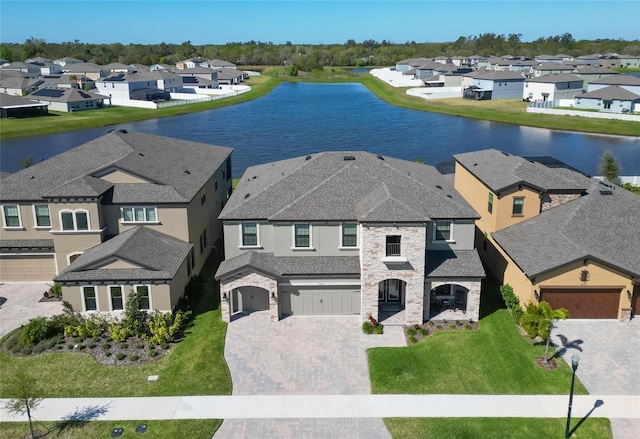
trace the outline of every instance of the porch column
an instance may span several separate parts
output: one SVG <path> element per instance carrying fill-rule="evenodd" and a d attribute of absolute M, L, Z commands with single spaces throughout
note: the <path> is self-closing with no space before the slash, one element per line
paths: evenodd
<path fill-rule="evenodd" d="M 231 318 L 231 308 L 230 304 L 231 298 L 231 290 L 226 290 L 221 287 L 220 290 L 221 317 L 223 322 L 229 323 Z"/>
<path fill-rule="evenodd" d="M 270 289 L 268 289 L 269 299 L 270 322 L 275 322 L 279 321 L 279 295 L 277 289 L 277 285 L 272 285 Z"/>

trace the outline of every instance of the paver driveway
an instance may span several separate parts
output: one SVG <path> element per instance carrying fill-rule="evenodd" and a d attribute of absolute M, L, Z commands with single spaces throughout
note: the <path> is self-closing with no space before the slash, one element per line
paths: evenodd
<path fill-rule="evenodd" d="M 552 334 L 554 340 L 567 363 L 571 365 L 571 355 L 576 354 L 580 356 L 580 362 L 576 374 L 591 394 L 616 395 L 640 395 L 640 379 L 638 373 L 640 362 L 640 318 L 636 318 L 629 322 L 621 322 L 610 320 L 570 320 L 557 322 Z M 611 421 L 614 439 L 635 439 L 640 437 L 640 420 L 615 419 Z"/>
<path fill-rule="evenodd" d="M 30 319 L 41 316 L 48 317 L 62 313 L 62 302 L 38 302 L 43 296 L 44 291 L 49 289 L 50 285 L 43 283 L 2 283 L 0 286 L 0 296 L 2 303 L 0 306 L 0 338 L 12 330 L 24 324 L 28 323 Z"/>
<path fill-rule="evenodd" d="M 366 335 L 361 332 L 359 316 L 312 316 L 290 317 L 275 323 L 270 323 L 268 312 L 256 312 L 233 321 L 229 325 L 226 338 L 225 356 L 231 372 L 234 395 L 261 394 L 265 395 L 340 394 L 370 394 L 371 389 L 365 349 L 376 346 L 404 346 L 405 342 L 401 327 L 387 327 L 383 336 Z M 353 437 L 389 438 L 388 433 L 381 419 L 265 419 L 225 420 L 214 437 L 219 438 L 255 437 L 338 438 Z"/>

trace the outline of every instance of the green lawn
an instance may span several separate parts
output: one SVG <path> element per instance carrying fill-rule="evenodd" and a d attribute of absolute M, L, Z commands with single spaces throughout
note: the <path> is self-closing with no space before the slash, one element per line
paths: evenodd
<path fill-rule="evenodd" d="M 368 351 L 370 373 L 373 393 L 399 394 L 563 394 L 568 393 L 571 380 L 571 369 L 559 358 L 560 367 L 552 371 L 543 370 L 534 363 L 534 359 L 543 355 L 544 345 L 535 346 L 520 335 L 507 311 L 500 308 L 481 319 L 478 331 L 440 331 L 412 346 L 400 348 L 375 348 Z M 582 384 L 576 379 L 575 393 L 580 395 L 588 393 Z"/>
<path fill-rule="evenodd" d="M 42 433 L 49 433 L 43 438 L 68 439 L 105 438 L 111 437 L 111 432 L 116 428 L 124 428 L 121 439 L 134 438 L 173 439 L 178 438 L 201 439 L 210 439 L 221 424 L 222 420 L 186 420 L 164 421 L 143 421 L 102 421 L 80 422 L 35 422 L 34 429 Z M 29 434 L 29 423 L 0 423 L 0 439 L 6 439 L 22 438 Z M 147 424 L 147 429 L 144 434 L 136 433 L 135 428 L 142 423 Z"/>
<path fill-rule="evenodd" d="M 224 356 L 224 342 L 227 325 L 221 321 L 217 291 L 212 278 L 220 261 L 221 253 L 209 257 L 201 272 L 207 282 L 206 293 L 195 312 L 196 316 L 192 327 L 188 328 L 186 337 L 174 347 L 170 354 L 156 362 L 137 366 L 107 366 L 99 364 L 90 354 L 67 353 L 46 354 L 28 357 L 14 357 L 0 351 L 0 397 L 8 397 L 1 385 L 9 375 L 24 367 L 39 378 L 39 384 L 43 390 L 42 397 L 96 397 L 119 396 L 161 396 L 230 394 L 232 388 L 230 375 Z M 148 375 L 160 375 L 157 382 L 146 382 Z"/>
<path fill-rule="evenodd" d="M 384 421 L 393 438 L 406 439 L 421 439 L 425 438 L 442 439 L 448 438 L 463 439 L 536 439 L 540 438 L 553 439 L 565 439 L 566 419 L 500 418 L 389 418 Z M 609 419 L 599 418 L 587 418 L 576 430 L 572 437 L 583 439 L 607 439 L 612 438 Z M 572 429 L 580 420 L 573 419 L 571 426 Z"/>

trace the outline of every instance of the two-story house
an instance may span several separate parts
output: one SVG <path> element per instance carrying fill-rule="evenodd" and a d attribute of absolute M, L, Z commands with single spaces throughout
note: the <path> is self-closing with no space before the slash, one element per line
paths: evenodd
<path fill-rule="evenodd" d="M 574 96 L 583 92 L 584 80 L 572 73 L 565 73 L 563 74 L 553 74 L 530 78 L 525 80 L 522 98 L 534 101 L 551 101 L 561 99 L 572 99 Z"/>
<path fill-rule="evenodd" d="M 117 100 L 143 100 L 147 101 L 156 100 L 166 100 L 170 99 L 170 93 L 159 88 L 158 82 L 165 80 L 155 72 L 145 72 L 143 73 L 112 73 L 108 76 L 97 80 L 95 84 L 99 93 Z"/>
<path fill-rule="evenodd" d="M 225 257 L 216 274 L 220 287 L 223 320 L 228 322 L 234 313 L 268 310 L 272 322 L 288 315 L 355 314 L 366 320 L 371 316 L 382 321 L 386 313 L 402 314 L 398 319 L 404 324 L 421 323 L 429 319 L 434 306 L 458 306 L 466 312 L 466 318 L 478 320 L 481 281 L 484 271 L 474 245 L 474 222 L 478 215 L 434 167 L 365 152 L 324 152 L 251 167 L 245 172 L 232 196 L 219 217 L 224 223 Z"/>
<path fill-rule="evenodd" d="M 132 289 L 144 293 L 146 308 L 169 312 L 176 305 L 190 276 L 200 269 L 223 230 L 216 218 L 229 195 L 231 184 L 231 149 L 165 137 L 117 130 L 4 178 L 0 187 L 0 201 L 2 212 L 2 227 L 0 243 L 0 282 L 55 281 L 62 283 L 63 298 L 71 303 L 76 310 L 106 312 L 122 310 L 126 302 L 126 296 Z"/>
<path fill-rule="evenodd" d="M 523 304 L 544 300 L 555 308 L 562 307 L 569 309 L 569 318 L 605 318 L 629 320 L 632 312 L 637 312 L 640 292 L 640 235 L 637 230 L 637 222 L 640 217 L 640 198 L 621 188 L 590 178 L 555 161 L 538 158 L 527 159 L 491 149 L 455 155 L 455 187 L 482 217 L 477 222 L 476 244 L 485 265 L 502 283 L 511 285 Z"/>
<path fill-rule="evenodd" d="M 484 70 L 468 73 L 463 75 L 463 97 L 466 99 L 481 100 L 518 99 L 522 96 L 524 86 L 525 76 L 518 72 L 508 71 L 501 71 Z"/>

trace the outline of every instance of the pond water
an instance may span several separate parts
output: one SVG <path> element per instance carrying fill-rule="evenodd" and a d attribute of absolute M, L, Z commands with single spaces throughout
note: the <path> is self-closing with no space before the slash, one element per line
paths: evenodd
<path fill-rule="evenodd" d="M 17 171 L 24 157 L 31 156 L 37 162 L 102 135 L 111 129 L 125 129 L 224 146 L 233 147 L 233 175 L 239 177 L 248 166 L 328 150 L 352 151 L 363 150 L 414 161 L 419 158 L 425 163 L 434 165 L 451 159 L 452 154 L 488 148 L 494 148 L 522 156 L 552 156 L 587 173 L 597 175 L 601 154 L 611 148 L 622 168 L 621 175 L 640 175 L 640 138 L 584 134 L 547 130 L 404 109 L 386 104 L 359 83 L 331 84 L 283 83 L 266 96 L 256 100 L 224 108 L 174 117 L 150 120 L 94 129 L 2 141 L 0 152 L 0 170 Z"/>

